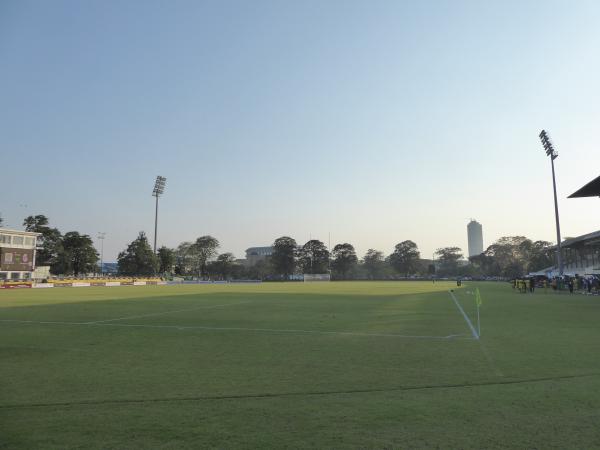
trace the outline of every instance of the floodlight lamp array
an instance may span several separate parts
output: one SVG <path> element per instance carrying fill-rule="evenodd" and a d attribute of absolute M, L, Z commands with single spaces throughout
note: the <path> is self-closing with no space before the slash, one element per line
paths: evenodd
<path fill-rule="evenodd" d="M 552 160 L 556 159 L 558 155 L 554 148 L 552 143 L 548 134 L 545 130 L 542 130 L 539 136 L 543 146 L 546 152 L 547 156 L 551 156 Z"/>
<path fill-rule="evenodd" d="M 164 192 L 165 187 L 166 183 L 166 178 L 161 176 L 157 176 L 154 187 L 152 195 L 156 197 L 157 197 L 163 194 Z"/>

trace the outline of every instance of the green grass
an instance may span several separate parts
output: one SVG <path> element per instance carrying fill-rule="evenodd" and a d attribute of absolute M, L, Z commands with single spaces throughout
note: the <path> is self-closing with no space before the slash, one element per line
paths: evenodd
<path fill-rule="evenodd" d="M 533 296 L 515 293 L 507 283 L 479 283 L 456 289 L 452 283 L 404 282 L 351 282 L 343 283 L 122 287 L 0 291 L 0 448 L 389 448 L 600 448 L 600 358 L 600 298 L 536 292 Z M 484 299 L 481 311 L 482 339 L 475 340 L 448 292 L 451 288 L 470 318 L 475 322 L 474 299 L 470 292 L 477 285 Z"/>

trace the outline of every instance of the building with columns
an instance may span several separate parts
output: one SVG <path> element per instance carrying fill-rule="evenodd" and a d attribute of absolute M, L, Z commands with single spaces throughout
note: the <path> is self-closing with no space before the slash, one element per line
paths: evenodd
<path fill-rule="evenodd" d="M 35 269 L 36 245 L 40 233 L 22 231 L 0 228 L 0 281 L 9 280 L 30 280 Z"/>

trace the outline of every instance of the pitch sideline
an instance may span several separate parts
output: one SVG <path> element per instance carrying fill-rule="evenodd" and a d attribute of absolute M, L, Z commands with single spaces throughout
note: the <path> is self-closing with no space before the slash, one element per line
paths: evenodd
<path fill-rule="evenodd" d="M 449 291 L 450 296 L 451 294 L 452 299 L 464 318 L 472 333 L 474 339 L 479 340 L 480 338 L 475 328 L 470 320 L 459 303 L 458 302 L 453 292 L 454 291 Z"/>
<path fill-rule="evenodd" d="M 180 331 L 187 330 L 228 331 L 253 332 L 302 334 L 341 335 L 369 337 L 384 337 L 414 339 L 452 341 L 453 340 L 472 340 L 472 338 L 459 334 L 453 334 L 445 336 L 421 335 L 407 335 L 387 333 L 369 333 L 345 331 L 310 330 L 294 329 L 249 328 L 243 327 L 221 327 L 199 326 L 175 325 L 157 325 L 135 324 L 129 324 L 97 322 L 40 321 L 9 319 L 0 319 L 0 323 L 32 324 L 47 325 L 62 325 L 98 327 L 103 326 L 138 328 L 171 329 Z"/>

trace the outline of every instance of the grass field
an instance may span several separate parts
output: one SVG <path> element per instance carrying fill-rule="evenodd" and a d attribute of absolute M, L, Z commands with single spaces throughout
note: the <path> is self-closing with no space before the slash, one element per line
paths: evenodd
<path fill-rule="evenodd" d="M 457 290 L 452 283 L 404 282 L 309 283 L 305 284 L 163 286 L 0 291 L 0 448 L 165 448 L 577 448 L 600 448 L 600 297 L 545 294 L 520 295 L 503 283 L 471 284 Z M 468 293 L 477 285 L 482 292 L 481 339 L 476 340 L 448 290 L 452 289 L 468 317 L 475 323 L 474 297 Z"/>

